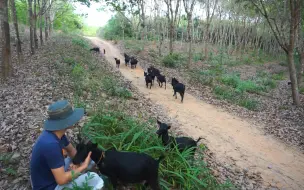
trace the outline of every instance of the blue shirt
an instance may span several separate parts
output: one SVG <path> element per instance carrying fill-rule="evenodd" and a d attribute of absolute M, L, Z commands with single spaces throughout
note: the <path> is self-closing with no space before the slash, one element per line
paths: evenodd
<path fill-rule="evenodd" d="M 69 142 L 65 134 L 60 140 L 56 135 L 50 131 L 44 130 L 40 135 L 35 144 L 32 150 L 30 165 L 30 171 L 31 179 L 33 187 L 33 190 L 41 190 L 39 189 L 48 190 L 53 190 L 56 188 L 57 184 L 53 175 L 51 169 L 55 169 L 64 166 L 64 157 L 62 153 L 62 149 L 69 145 Z"/>

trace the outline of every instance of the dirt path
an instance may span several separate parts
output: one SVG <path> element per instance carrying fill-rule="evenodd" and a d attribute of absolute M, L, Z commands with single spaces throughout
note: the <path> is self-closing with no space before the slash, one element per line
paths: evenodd
<path fill-rule="evenodd" d="M 167 89 L 161 88 L 155 85 L 151 90 L 146 88 L 144 80 L 143 70 L 138 64 L 137 69 L 131 70 L 130 67 L 125 67 L 123 54 L 121 54 L 119 50 L 109 43 L 94 37 L 89 37 L 94 44 L 106 50 L 105 58 L 115 66 L 114 56 L 121 60 L 120 70 L 124 77 L 131 81 L 139 90 L 154 102 L 158 104 L 163 105 L 168 115 L 178 120 L 184 133 L 196 139 L 201 136 L 207 140 L 205 142 L 210 150 L 214 153 L 219 161 L 223 163 L 235 164 L 239 168 L 246 168 L 252 171 L 260 172 L 266 186 L 273 186 L 282 189 L 287 189 L 304 190 L 304 155 L 293 148 L 287 146 L 271 137 L 265 135 L 258 128 L 243 120 L 221 110 L 211 105 L 199 100 L 187 93 L 187 86 L 184 103 L 180 103 L 180 95 L 177 100 L 172 96 L 173 92 L 171 84 L 167 83 Z"/>

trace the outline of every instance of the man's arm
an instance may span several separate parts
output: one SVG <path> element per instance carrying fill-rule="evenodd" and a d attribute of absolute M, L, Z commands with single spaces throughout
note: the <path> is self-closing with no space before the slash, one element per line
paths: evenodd
<path fill-rule="evenodd" d="M 68 183 L 72 180 L 72 171 L 65 172 L 63 165 L 62 167 L 54 169 L 51 169 L 51 170 L 53 174 L 57 184 L 59 185 L 63 185 Z M 74 175 L 73 177 L 76 178 L 80 175 L 80 173 L 86 169 L 88 167 L 84 165 L 82 165 L 74 170 Z"/>

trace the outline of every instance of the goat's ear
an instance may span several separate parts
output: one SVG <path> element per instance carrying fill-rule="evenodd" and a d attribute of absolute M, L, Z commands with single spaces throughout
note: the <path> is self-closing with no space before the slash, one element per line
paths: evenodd
<path fill-rule="evenodd" d="M 160 125 L 161 123 L 157 118 L 157 124 Z"/>
<path fill-rule="evenodd" d="M 168 128 L 169 130 L 171 127 L 171 125 L 169 125 Z"/>

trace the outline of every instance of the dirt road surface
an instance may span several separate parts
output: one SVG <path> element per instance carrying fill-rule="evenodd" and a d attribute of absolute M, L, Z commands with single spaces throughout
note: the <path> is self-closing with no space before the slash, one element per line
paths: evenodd
<path fill-rule="evenodd" d="M 131 69 L 124 65 L 124 61 L 123 52 L 121 52 L 109 42 L 100 39 L 96 37 L 88 37 L 94 44 L 106 50 L 105 58 L 115 67 L 115 62 L 114 57 L 121 59 L 120 71 L 124 77 L 132 82 L 146 97 L 151 99 L 155 103 L 162 105 L 165 109 L 168 115 L 177 119 L 181 126 L 183 133 L 196 139 L 201 136 L 205 138 L 205 143 L 220 162 L 233 164 L 242 169 L 246 168 L 252 171 L 260 172 L 264 183 L 264 188 L 272 186 L 281 189 L 304 190 L 304 155 L 292 147 L 287 146 L 272 137 L 264 135 L 259 126 L 252 126 L 249 122 L 225 112 L 218 108 L 202 101 L 187 93 L 187 85 L 184 101 L 182 104 L 178 93 L 178 99 L 173 98 L 173 90 L 171 84 L 167 82 L 167 89 L 159 88 L 157 83 L 150 89 L 146 88 L 143 69 L 138 64 L 136 69 Z"/>

